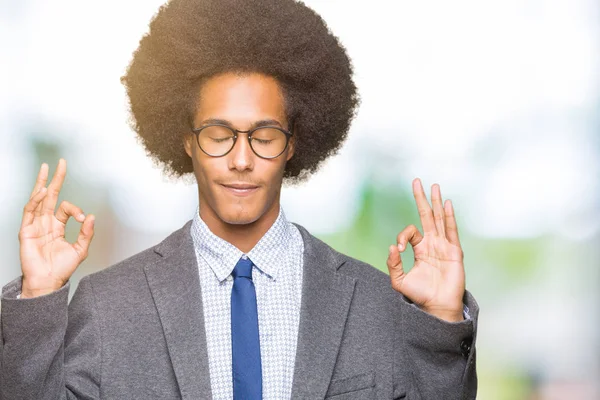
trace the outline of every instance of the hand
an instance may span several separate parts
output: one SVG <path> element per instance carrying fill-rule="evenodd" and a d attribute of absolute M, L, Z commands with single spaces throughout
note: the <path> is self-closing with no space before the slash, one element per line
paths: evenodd
<path fill-rule="evenodd" d="M 24 208 L 23 216 L 19 234 L 21 266 L 23 276 L 21 298 L 37 297 L 60 289 L 69 279 L 80 263 L 87 257 L 88 249 L 94 233 L 94 215 L 85 216 L 81 209 L 66 201 L 62 201 L 55 215 L 55 208 L 60 191 L 66 175 L 66 163 L 65 159 L 60 159 L 54 176 L 49 186 L 45 188 L 48 177 L 48 164 L 42 164 L 33 190 L 29 201 Z M 65 240 L 65 227 L 70 216 L 82 224 L 76 243 L 71 244 Z"/>
<path fill-rule="evenodd" d="M 387 263 L 393 288 L 405 296 L 425 311 L 444 320 L 453 322 L 463 320 L 463 296 L 465 289 L 465 277 L 463 261 L 463 252 L 460 245 L 454 211 L 449 199 L 443 204 L 439 185 L 435 184 L 432 187 L 431 198 L 433 210 L 430 206 L 423 189 L 420 179 L 413 180 L 413 191 L 422 224 L 424 235 L 419 232 L 415 225 L 410 225 L 397 235 L 397 245 L 390 246 Z M 401 254 L 409 242 L 413 248 L 415 260 L 413 268 L 407 273 L 404 272 Z"/>

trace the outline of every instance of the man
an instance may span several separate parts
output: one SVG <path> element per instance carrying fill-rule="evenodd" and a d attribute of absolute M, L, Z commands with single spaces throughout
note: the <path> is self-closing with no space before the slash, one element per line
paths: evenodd
<path fill-rule="evenodd" d="M 164 165 L 168 174 L 180 176 L 193 172 L 198 186 L 199 206 L 194 218 L 161 243 L 107 269 L 83 278 L 68 306 L 69 277 L 86 257 L 94 232 L 94 216 L 65 201 L 55 211 L 58 195 L 66 174 L 66 162 L 61 160 L 47 189 L 48 167 L 43 164 L 24 214 L 19 234 L 22 276 L 2 288 L 2 399 L 326 399 L 474 399 L 476 394 L 475 337 L 478 307 L 465 288 L 463 257 L 451 202 L 443 202 L 438 184 L 432 187 L 430 207 L 419 179 L 412 183 L 424 233 L 411 224 L 397 235 L 397 244 L 389 247 L 389 276 L 366 264 L 339 253 L 311 235 L 303 227 L 288 222 L 279 204 L 282 181 L 302 181 L 343 144 L 358 102 L 349 60 L 341 45 L 312 10 L 292 0 L 174 0 L 162 7 L 150 25 L 150 33 L 142 39 L 123 81 L 128 89 L 134 126 L 149 154 Z M 63 230 L 70 216 L 82 224 L 76 243 L 66 243 Z M 414 248 L 415 266 L 405 274 L 400 255 L 409 243 Z"/>

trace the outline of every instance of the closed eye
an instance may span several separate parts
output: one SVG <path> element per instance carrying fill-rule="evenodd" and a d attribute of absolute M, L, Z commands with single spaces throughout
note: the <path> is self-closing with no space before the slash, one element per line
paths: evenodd
<path fill-rule="evenodd" d="M 231 137 L 227 137 L 229 138 L 211 138 L 212 141 L 217 143 L 221 143 L 226 141 L 231 140 Z"/>
<path fill-rule="evenodd" d="M 263 144 L 265 145 L 270 143 L 274 141 L 272 140 L 268 140 L 253 138 L 253 142 L 254 141 L 258 142 L 258 144 Z"/>

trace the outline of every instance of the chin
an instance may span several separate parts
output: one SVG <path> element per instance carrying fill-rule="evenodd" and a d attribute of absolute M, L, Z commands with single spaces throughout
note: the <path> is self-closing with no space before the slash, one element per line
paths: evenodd
<path fill-rule="evenodd" d="M 252 212 L 248 210 L 238 210 L 230 209 L 217 213 L 218 217 L 224 222 L 228 224 L 235 225 L 245 225 L 253 223 L 257 221 L 262 215 L 257 212 Z"/>

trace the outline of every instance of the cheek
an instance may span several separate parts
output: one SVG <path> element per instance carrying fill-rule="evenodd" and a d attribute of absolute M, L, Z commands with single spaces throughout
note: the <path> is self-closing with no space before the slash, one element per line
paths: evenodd
<path fill-rule="evenodd" d="M 279 185 L 283 175 L 285 166 L 285 158 L 274 160 L 265 160 L 265 163 L 261 166 L 260 170 L 255 169 L 255 173 L 263 177 L 263 181 L 271 187 L 275 186 L 276 187 Z"/>
<path fill-rule="evenodd" d="M 282 166 L 279 162 L 277 165 L 272 165 L 268 172 L 268 179 L 265 173 L 265 181 L 267 188 L 265 195 L 268 199 L 267 198 L 268 203 L 278 196 L 278 193 L 280 193 L 283 179 L 285 164 L 284 162 Z"/>
<path fill-rule="evenodd" d="M 211 178 L 214 179 L 214 171 L 215 167 L 212 162 L 212 159 L 206 159 L 197 154 L 196 149 L 192 158 L 195 176 L 198 184 L 201 188 L 207 188 Z"/>

